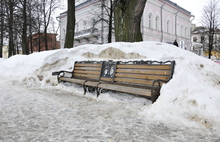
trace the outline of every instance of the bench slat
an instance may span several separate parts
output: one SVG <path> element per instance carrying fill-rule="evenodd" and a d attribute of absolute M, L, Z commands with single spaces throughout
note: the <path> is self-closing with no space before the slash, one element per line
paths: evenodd
<path fill-rule="evenodd" d="M 100 84 L 97 86 L 103 89 L 106 89 L 118 91 L 127 93 L 140 95 L 145 96 L 146 96 L 150 97 L 151 95 L 151 91 L 149 90 L 139 88 L 129 87 L 117 85 L 111 84 Z"/>
<path fill-rule="evenodd" d="M 75 73 L 88 74 L 92 74 L 99 75 L 101 73 L 97 71 L 86 71 L 78 70 L 74 70 L 74 76 L 75 74 Z"/>
<path fill-rule="evenodd" d="M 96 71 L 94 70 L 99 71 L 102 69 L 100 67 L 96 68 L 97 67 L 91 68 L 93 67 L 75 67 L 74 70 L 93 70 Z"/>
<path fill-rule="evenodd" d="M 80 77 L 93 78 L 99 78 L 99 75 L 83 74 L 77 73 L 76 73 L 75 72 L 74 77 L 76 76 Z"/>
<path fill-rule="evenodd" d="M 112 78 L 102 77 L 101 76 L 100 80 L 103 81 L 111 82 L 112 80 Z"/>
<path fill-rule="evenodd" d="M 171 69 L 171 65 L 134 65 L 130 64 L 132 65 L 126 64 L 128 65 L 117 65 L 117 68 L 123 68 L 127 69 L 125 68 L 130 69 L 157 69 L 166 70 L 170 70 Z"/>
<path fill-rule="evenodd" d="M 130 69 L 116 69 L 116 72 L 119 73 L 132 73 L 143 74 L 147 74 L 151 75 L 149 74 L 154 75 L 169 75 L 170 74 L 170 70 L 164 70 L 166 71 L 162 70 L 144 70 Z"/>
<path fill-rule="evenodd" d="M 95 87 L 97 87 L 98 83 L 99 82 L 94 82 L 89 81 L 85 82 L 85 85 Z"/>
<path fill-rule="evenodd" d="M 132 74 L 128 74 L 116 73 L 116 75 L 114 76 L 118 77 L 127 78 L 142 79 L 152 80 L 156 79 L 167 80 L 169 79 L 169 76 L 160 76 L 156 75 L 158 76 L 153 75 L 155 76 L 151 75 L 146 75 Z"/>
<path fill-rule="evenodd" d="M 101 64 L 89 64 L 81 63 L 77 63 L 76 62 L 75 67 L 101 67 L 103 65 Z"/>
<path fill-rule="evenodd" d="M 74 83 L 83 84 L 84 82 L 84 80 L 80 79 L 72 78 L 60 77 L 59 79 L 63 81 L 71 82 Z"/>
<path fill-rule="evenodd" d="M 131 83 L 138 84 L 151 85 L 152 83 L 152 81 L 144 80 L 133 79 L 121 78 L 115 78 L 115 81 L 118 82 L 122 82 Z"/>

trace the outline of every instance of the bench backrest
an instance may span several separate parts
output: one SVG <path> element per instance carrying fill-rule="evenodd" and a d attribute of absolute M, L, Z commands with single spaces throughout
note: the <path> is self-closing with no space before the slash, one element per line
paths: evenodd
<path fill-rule="evenodd" d="M 99 81 L 101 73 L 102 65 L 103 62 L 99 61 L 76 61 L 74 65 L 73 73 L 73 77 L 76 78 L 87 80 L 95 81 Z"/>
<path fill-rule="evenodd" d="M 121 83 L 131 85 L 140 86 L 148 86 L 152 85 L 153 81 L 154 80 L 158 79 L 166 81 L 168 81 L 172 78 L 175 62 L 173 61 L 160 62 L 156 61 L 134 61 L 132 62 L 118 62 L 116 68 L 114 80 L 114 83 L 121 84 Z"/>
<path fill-rule="evenodd" d="M 152 85 L 153 81 L 153 80 L 158 79 L 166 81 L 169 81 L 172 77 L 174 69 L 175 63 L 175 61 L 157 62 L 159 61 L 134 61 L 128 62 L 100 61 L 76 61 L 74 67 L 73 73 L 73 77 L 76 78 L 93 81 L 107 82 L 117 84 L 125 84 L 137 86 L 141 87 L 143 86 L 144 87 Z"/>

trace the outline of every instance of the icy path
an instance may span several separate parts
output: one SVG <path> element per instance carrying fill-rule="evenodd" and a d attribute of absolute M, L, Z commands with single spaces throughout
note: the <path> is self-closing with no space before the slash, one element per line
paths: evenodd
<path fill-rule="evenodd" d="M 209 133 L 202 133 L 196 130 L 189 130 L 185 128 L 176 128 L 173 126 L 167 126 L 161 123 L 154 123 L 145 120 L 138 115 L 138 110 L 141 106 L 132 107 L 128 104 L 120 103 L 112 103 L 104 101 L 98 101 L 95 99 L 70 93 L 63 90 L 51 90 L 50 88 L 37 90 L 37 88 L 7 84 L 0 82 L 0 142 L 78 142 L 183 142 L 187 141 L 198 142 L 214 142 L 220 141 L 220 136 Z"/>

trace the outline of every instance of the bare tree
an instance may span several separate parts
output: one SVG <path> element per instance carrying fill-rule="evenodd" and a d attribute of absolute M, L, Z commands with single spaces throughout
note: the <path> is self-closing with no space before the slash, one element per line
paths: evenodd
<path fill-rule="evenodd" d="M 215 41 L 214 38 L 217 33 L 219 27 L 220 21 L 219 22 L 220 14 L 219 0 L 209 0 L 208 4 L 206 5 L 205 6 L 203 10 L 202 21 L 203 26 L 207 29 L 204 32 L 206 33 L 208 40 L 205 40 L 205 42 L 208 42 L 208 55 L 210 59 L 211 57 L 211 53 L 214 48 L 215 44 L 214 46 Z"/>
<path fill-rule="evenodd" d="M 30 1 L 28 4 L 27 11 L 28 15 L 27 13 L 28 16 L 27 17 L 28 21 L 27 19 L 28 23 L 28 36 L 29 34 L 28 39 L 28 46 L 29 50 L 28 48 L 29 53 L 33 53 L 33 45 L 32 36 L 33 30 L 36 28 L 34 28 L 36 24 L 36 20 L 37 19 L 33 18 L 33 16 L 35 12 L 35 8 L 36 2 L 34 1 Z"/>
<path fill-rule="evenodd" d="M 114 1 L 112 0 L 108 0 L 104 1 L 102 0 L 101 2 L 96 5 L 94 5 L 100 9 L 101 7 L 101 12 L 96 10 L 93 11 L 96 12 L 91 14 L 93 14 L 95 18 L 94 17 L 93 27 L 94 27 L 101 22 L 101 27 L 103 33 L 103 29 L 106 28 L 103 23 L 106 23 L 108 27 L 108 35 L 107 39 L 108 43 L 111 43 L 112 41 L 113 27 L 113 16 L 114 10 L 113 12 Z M 102 36 L 101 38 L 103 38 Z"/>
<path fill-rule="evenodd" d="M 8 10 L 9 12 L 8 17 L 9 33 L 9 44 L 8 57 L 10 57 L 15 54 L 14 49 L 14 36 L 13 32 L 14 22 L 14 13 L 13 15 L 15 8 L 15 1 L 13 0 L 9 0 L 8 3 L 8 7 L 9 5 Z"/>
<path fill-rule="evenodd" d="M 0 4 L 1 8 L 0 11 L 0 15 L 1 19 L 0 20 L 1 20 L 0 25 L 0 58 L 4 57 L 2 56 L 3 50 L 2 49 L 3 45 L 4 33 L 4 26 L 5 28 L 4 21 L 5 21 L 4 18 L 4 9 L 5 11 L 4 5 L 5 7 L 3 0 L 1 0 Z"/>
<path fill-rule="evenodd" d="M 115 0 L 114 15 L 115 33 L 116 41 L 121 41 L 130 42 L 141 41 L 143 40 L 142 37 L 140 25 L 141 25 L 141 19 L 147 0 Z"/>
<path fill-rule="evenodd" d="M 23 0 L 21 1 L 22 9 L 22 43 L 21 41 L 22 49 L 22 54 L 29 54 L 28 46 L 27 37 L 27 26 L 28 28 L 27 21 L 27 0 Z"/>
<path fill-rule="evenodd" d="M 67 48 L 72 48 L 74 44 L 74 40 L 75 24 L 75 0 L 67 0 L 68 4 L 67 19 L 67 25 L 66 32 L 67 30 L 66 34 L 65 43 L 64 47 Z"/>
<path fill-rule="evenodd" d="M 0 53 L 2 53 L 2 46 L 5 39 L 7 39 L 7 40 L 9 47 L 8 55 L 9 57 L 13 55 L 18 54 L 20 47 L 22 47 L 22 53 L 25 54 L 29 54 L 29 48 L 32 53 L 33 49 L 34 43 L 38 43 L 38 51 L 41 51 L 42 46 L 47 48 L 46 49 L 47 51 L 48 47 L 48 38 L 47 34 L 49 25 L 50 24 L 51 16 L 54 11 L 58 6 L 58 0 L 30 0 L 32 1 L 24 0 L 1 0 L 1 9 L 0 13 L 1 17 L 0 27 L 1 31 L 0 46 Z M 36 34 L 38 34 L 37 38 L 38 42 L 33 42 L 32 36 Z M 1 54 L 0 58 L 3 55 Z M 1 10 L 5 10 L 4 12 Z M 44 45 L 41 44 L 43 43 Z"/>
<path fill-rule="evenodd" d="M 53 0 L 47 1 L 49 0 L 43 0 L 43 4 L 42 2 L 43 8 L 43 15 L 44 31 L 44 35 L 45 49 L 48 50 L 48 38 L 47 33 L 49 24 L 51 20 L 52 11 L 53 13 L 54 11 L 54 10 L 58 8 L 58 2 L 57 0 Z"/>

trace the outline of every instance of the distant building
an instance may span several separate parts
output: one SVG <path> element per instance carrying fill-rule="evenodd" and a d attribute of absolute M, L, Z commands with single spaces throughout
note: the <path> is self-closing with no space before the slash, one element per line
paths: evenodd
<path fill-rule="evenodd" d="M 3 46 L 2 50 L 3 48 L 2 53 L 2 57 L 5 59 L 9 58 L 8 57 L 8 53 L 9 47 L 7 46 Z M 17 46 L 16 48 L 15 46 L 16 50 L 16 52 L 15 50 L 16 54 L 22 54 L 22 49 L 21 48 Z"/>
<path fill-rule="evenodd" d="M 3 46 L 2 51 L 2 56 L 4 59 L 8 58 L 8 46 Z"/>
<path fill-rule="evenodd" d="M 45 51 L 46 50 L 45 43 L 45 38 L 44 33 L 39 33 L 41 34 L 36 34 L 32 35 L 32 42 L 29 41 L 28 45 L 29 47 L 29 53 L 41 51 Z M 57 34 L 48 33 L 47 36 L 48 50 L 60 49 L 60 42 L 55 40 L 57 39 L 56 38 Z M 3 58 L 8 58 L 8 53 L 9 47 L 7 46 L 3 46 L 3 49 L 2 54 Z M 15 48 L 14 46 L 15 54 L 22 54 L 22 48 L 20 44 L 16 44 Z M 30 38 L 29 36 L 28 38 Z"/>
<path fill-rule="evenodd" d="M 176 40 L 181 48 L 185 49 L 190 50 L 191 43 L 190 42 L 191 22 L 190 20 L 192 16 L 190 12 L 186 10 L 169 0 L 148 0 L 146 4 L 144 12 L 142 18 L 141 28 L 144 41 L 154 41 L 172 43 Z M 103 0 L 105 1 L 95 0 L 76 0 L 76 11 L 75 16 L 76 14 L 75 37 L 74 46 L 86 44 L 98 44 L 107 43 L 108 25 L 104 22 L 102 26 L 102 22 L 95 24 L 98 20 L 98 16 L 99 16 L 104 12 L 101 8 L 101 2 L 104 2 L 107 6 L 110 2 Z M 63 48 L 65 39 L 67 19 L 67 12 L 65 12 L 60 14 L 59 18 L 60 20 L 59 25 L 60 23 L 60 34 L 61 48 Z M 114 42 L 114 35 L 113 40 Z"/>
<path fill-rule="evenodd" d="M 30 54 L 32 52 L 45 51 L 46 49 L 46 45 L 45 34 L 43 33 L 37 34 L 39 33 L 32 35 L 32 42 L 33 43 L 29 42 L 29 50 Z M 57 34 L 49 33 L 47 33 L 47 39 L 48 49 L 46 50 L 50 50 L 59 49 L 60 47 L 60 42 L 55 40 L 57 39 L 56 38 Z"/>
<path fill-rule="evenodd" d="M 191 34 L 192 50 L 195 53 L 202 56 L 208 56 L 208 52 L 209 44 L 208 46 L 209 41 L 208 32 L 209 32 L 207 28 L 200 26 L 198 27 L 194 26 L 194 27 Z M 211 53 L 214 59 L 215 58 L 220 59 L 220 30 L 216 28 L 214 36 L 214 40 L 213 49 Z"/>

